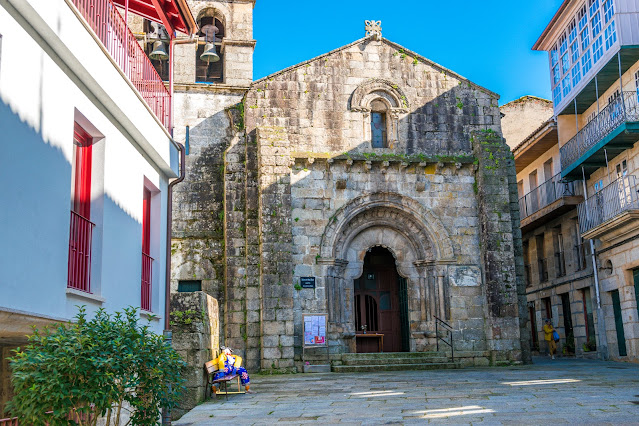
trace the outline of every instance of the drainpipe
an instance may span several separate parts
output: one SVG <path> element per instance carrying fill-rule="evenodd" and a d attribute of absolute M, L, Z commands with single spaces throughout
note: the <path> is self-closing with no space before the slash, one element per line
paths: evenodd
<path fill-rule="evenodd" d="M 166 263 L 165 278 L 165 292 L 164 327 L 164 335 L 167 345 L 172 346 L 172 333 L 170 329 L 170 302 L 171 262 L 171 250 L 172 228 L 172 195 L 173 187 L 184 180 L 185 174 L 185 151 L 184 146 L 174 141 L 171 142 L 176 146 L 180 153 L 180 173 L 178 178 L 169 183 L 167 193 L 167 219 L 166 242 L 165 265 Z M 169 408 L 162 408 L 162 425 L 171 425 L 171 413 Z"/>
<path fill-rule="evenodd" d="M 608 350 L 604 314 L 601 303 L 599 278 L 598 277 L 598 272 L 595 248 L 593 239 L 589 239 L 590 244 L 594 283 L 597 305 L 597 333 L 599 337 L 599 344 L 597 350 L 599 358 L 604 360 L 608 360 Z M 587 200 L 587 188 L 584 169 L 582 165 L 583 186 L 585 203 L 586 216 L 587 220 L 589 216 Z"/>
<path fill-rule="evenodd" d="M 172 144 L 177 148 L 180 154 L 180 172 L 178 178 L 169 183 L 167 193 L 167 220 L 165 261 L 166 265 L 165 278 L 165 296 L 164 319 L 164 335 L 166 342 L 169 346 L 172 344 L 172 333 L 170 329 L 170 302 L 171 262 L 172 219 L 172 195 L 173 187 L 184 180 L 185 176 L 185 149 L 183 145 L 178 143 L 171 139 Z M 181 40 L 171 37 L 169 48 L 169 76 L 170 108 L 170 131 L 172 137 L 173 135 L 173 107 L 174 103 L 173 78 L 173 48 L 175 44 L 182 44 L 196 41 L 192 33 L 189 39 Z M 171 412 L 169 408 L 162 408 L 162 425 L 167 426 L 171 426 Z"/>

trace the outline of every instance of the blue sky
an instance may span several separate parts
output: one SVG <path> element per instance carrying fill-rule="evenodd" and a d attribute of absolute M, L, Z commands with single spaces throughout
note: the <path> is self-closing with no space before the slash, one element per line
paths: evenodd
<path fill-rule="evenodd" d="M 500 105 L 527 94 L 550 99 L 549 75 L 546 52 L 531 52 L 532 46 L 561 4 L 563 0 L 486 0 L 482 1 L 456 0 L 441 1 L 427 0 L 382 1 L 376 0 L 307 1 L 293 0 L 257 0 L 254 12 L 254 36 L 257 41 L 254 60 L 254 75 L 256 79 L 332 50 L 364 36 L 364 19 L 382 20 L 383 36 L 440 64 L 501 95 Z"/>

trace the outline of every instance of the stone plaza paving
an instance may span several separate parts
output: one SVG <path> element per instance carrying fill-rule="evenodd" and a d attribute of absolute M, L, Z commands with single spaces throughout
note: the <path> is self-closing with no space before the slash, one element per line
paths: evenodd
<path fill-rule="evenodd" d="M 224 397 L 202 403 L 173 425 L 270 424 L 413 424 L 439 423 L 454 424 L 615 424 L 639 424 L 639 365 L 590 360 L 534 358 L 534 364 L 529 366 L 420 371 L 337 374 L 333 373 L 266 376 L 254 374 L 251 387 L 257 394 L 229 395 L 228 402 Z"/>

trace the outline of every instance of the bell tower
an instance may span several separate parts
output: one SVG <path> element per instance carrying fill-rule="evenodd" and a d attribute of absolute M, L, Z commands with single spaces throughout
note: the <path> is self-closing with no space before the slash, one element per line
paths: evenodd
<path fill-rule="evenodd" d="M 253 10 L 256 0 L 219 0 L 215 1 L 197 0 L 187 0 L 200 30 L 196 42 L 179 44 L 175 46 L 175 60 L 174 80 L 177 85 L 206 84 L 220 86 L 247 87 L 251 84 L 253 77 L 253 53 L 256 42 L 253 38 Z"/>
<path fill-rule="evenodd" d="M 186 0 L 200 30 L 195 40 L 183 37 L 176 42 L 174 50 L 174 138 L 186 147 L 185 180 L 174 188 L 173 201 L 171 290 L 180 310 L 199 309 L 209 303 L 201 297 L 216 299 L 219 307 L 219 337 L 219 344 L 231 346 L 244 360 L 249 369 L 255 369 L 259 362 L 259 353 L 247 352 L 247 348 L 260 348 L 253 340 L 259 340 L 259 310 L 250 304 L 260 302 L 246 284 L 246 272 L 243 242 L 245 238 L 243 221 L 245 209 L 244 177 L 246 134 L 243 125 L 243 98 L 253 81 L 253 54 L 256 42 L 253 38 L 253 11 L 256 0 Z M 193 297 L 188 293 L 202 291 Z"/>

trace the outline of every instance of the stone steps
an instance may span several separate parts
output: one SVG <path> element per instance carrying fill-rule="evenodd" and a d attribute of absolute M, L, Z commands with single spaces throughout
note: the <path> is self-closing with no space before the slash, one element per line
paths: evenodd
<path fill-rule="evenodd" d="M 485 358 L 488 354 L 482 351 L 460 351 L 455 354 L 455 362 L 451 361 L 450 355 L 449 351 L 441 352 L 432 351 L 428 352 L 408 352 L 386 353 L 354 353 L 342 354 L 341 358 L 332 362 L 332 372 L 364 372 L 387 371 L 420 370 L 443 369 L 452 369 L 475 365 L 487 365 L 489 361 Z M 481 363 L 476 363 L 476 358 L 481 358 L 485 361 Z"/>
<path fill-rule="evenodd" d="M 433 351 L 428 352 L 390 352 L 368 353 L 350 353 L 342 354 L 342 361 L 353 360 L 374 360 L 383 359 L 410 358 L 421 359 L 435 357 L 449 357 L 449 354 Z"/>
<path fill-rule="evenodd" d="M 438 356 L 440 357 L 429 357 L 419 358 L 413 357 L 385 359 L 354 359 L 342 360 L 342 365 L 370 365 L 397 364 L 408 365 L 412 364 L 433 363 L 445 363 L 450 361 L 449 357 Z"/>
<path fill-rule="evenodd" d="M 401 364 L 373 365 L 369 364 L 367 365 L 335 365 L 332 367 L 332 371 L 338 373 L 365 372 L 394 371 L 419 370 L 453 369 L 461 368 L 461 364 L 458 362 L 453 363 L 451 362 L 431 362 L 427 363 Z"/>

